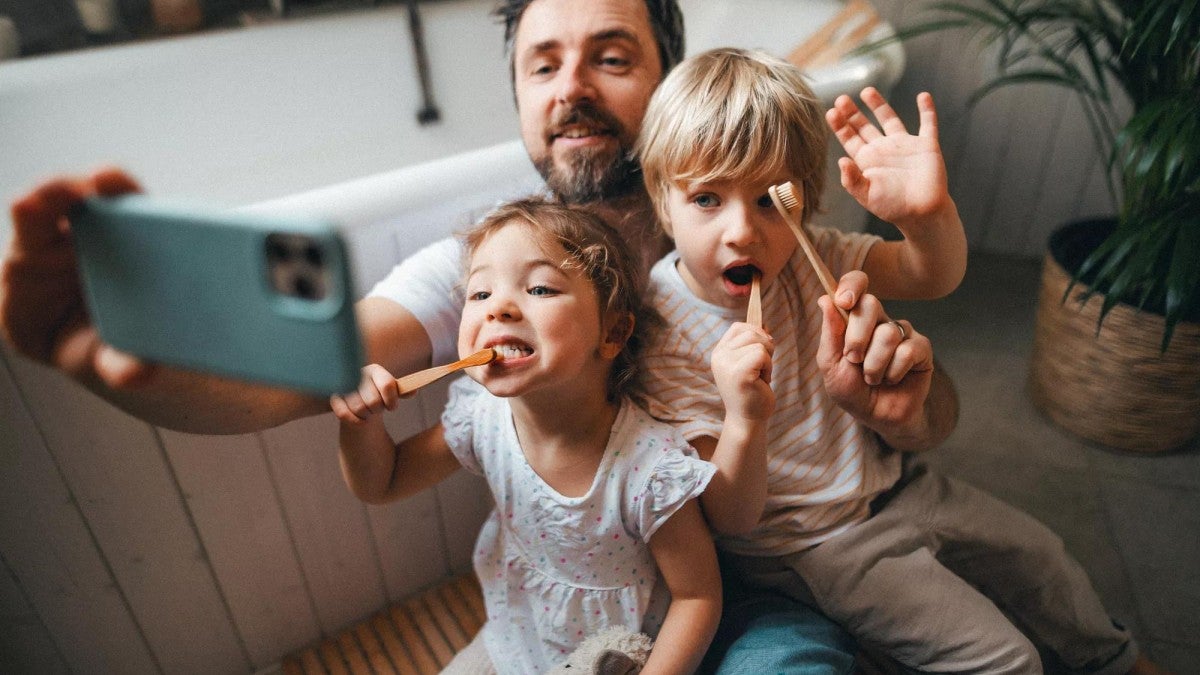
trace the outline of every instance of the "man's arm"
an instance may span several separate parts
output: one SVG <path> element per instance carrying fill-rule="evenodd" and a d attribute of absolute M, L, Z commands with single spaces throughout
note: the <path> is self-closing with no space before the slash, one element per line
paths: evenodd
<path fill-rule="evenodd" d="M 12 204 L 13 235 L 4 258 L 0 286 L 0 331 L 18 353 L 59 369 L 117 407 L 149 423 L 188 433 L 229 434 L 256 431 L 329 410 L 327 398 L 143 362 L 102 342 L 87 314 L 68 222 L 69 213 L 85 199 L 95 195 L 111 196 L 137 191 L 139 186 L 125 173 L 110 168 L 85 179 L 56 179 L 45 183 Z M 410 372 L 430 364 L 430 341 L 418 319 L 398 304 L 381 298 L 361 300 L 356 307 L 368 361 L 382 364 L 394 372 Z"/>

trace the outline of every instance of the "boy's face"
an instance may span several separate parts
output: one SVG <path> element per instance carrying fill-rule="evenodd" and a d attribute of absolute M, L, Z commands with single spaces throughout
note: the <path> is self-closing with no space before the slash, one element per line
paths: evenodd
<path fill-rule="evenodd" d="M 646 107 L 663 73 L 644 0 L 536 0 L 525 9 L 513 41 L 514 85 L 523 141 L 533 162 L 555 193 L 569 202 L 585 202 L 642 187 L 640 178 L 629 152 L 639 132 Z"/>
<path fill-rule="evenodd" d="M 789 176 L 781 175 L 770 181 L 752 184 L 730 181 L 674 184 L 667 191 L 667 214 L 675 243 L 681 258 L 680 273 L 690 290 L 702 300 L 726 308 L 743 308 L 747 305 L 753 273 L 760 272 L 763 287 L 769 286 L 776 279 L 798 244 L 786 222 L 775 207 L 767 191 L 768 186 L 788 180 Z"/>
<path fill-rule="evenodd" d="M 586 380 L 604 388 L 611 361 L 601 343 L 601 318 L 595 286 L 577 268 L 562 268 L 567 255 L 560 245 L 539 246 L 529 225 L 518 222 L 503 226 L 485 238 L 473 253 L 466 282 L 466 300 L 460 327 L 458 348 L 461 357 L 487 347 L 495 347 L 504 358 L 481 368 L 470 369 L 470 375 L 498 396 L 517 396 L 548 387 L 576 386 Z"/>

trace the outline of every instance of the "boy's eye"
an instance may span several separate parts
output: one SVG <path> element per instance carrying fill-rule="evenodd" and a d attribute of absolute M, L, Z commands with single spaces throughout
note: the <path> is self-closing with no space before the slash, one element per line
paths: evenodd
<path fill-rule="evenodd" d="M 711 208 L 719 205 L 719 201 L 716 196 L 709 193 L 701 193 L 701 194 L 694 196 L 692 200 L 696 205 L 702 208 Z"/>
<path fill-rule="evenodd" d="M 762 194 L 757 200 L 757 205 L 762 208 L 772 208 L 774 205 L 772 200 L 769 194 Z"/>

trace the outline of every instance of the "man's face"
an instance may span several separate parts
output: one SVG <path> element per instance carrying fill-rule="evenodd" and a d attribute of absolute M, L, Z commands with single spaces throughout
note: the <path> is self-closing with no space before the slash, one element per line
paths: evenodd
<path fill-rule="evenodd" d="M 629 156 L 650 97 L 660 81 L 663 71 L 643 0 L 534 0 L 524 12 L 514 39 L 514 83 L 522 136 L 531 159 L 556 195 L 570 202 L 586 202 L 623 195 L 641 186 L 641 175 Z"/>

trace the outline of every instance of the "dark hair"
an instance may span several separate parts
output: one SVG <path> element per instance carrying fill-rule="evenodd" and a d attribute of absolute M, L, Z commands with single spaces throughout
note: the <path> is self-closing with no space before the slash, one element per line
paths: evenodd
<path fill-rule="evenodd" d="M 682 60 L 685 48 L 683 16 L 676 0 L 644 0 L 653 34 L 656 41 L 663 76 Z M 493 14 L 501 19 L 505 26 L 505 50 L 510 62 L 510 78 L 513 73 L 514 55 L 513 51 L 515 36 L 524 11 L 535 0 L 501 0 Z"/>
<path fill-rule="evenodd" d="M 528 197 L 503 204 L 484 217 L 482 221 L 463 235 L 466 255 L 470 256 L 489 235 L 514 222 L 529 224 L 538 243 L 560 245 L 569 256 L 564 266 L 580 270 L 595 288 L 601 315 L 611 312 L 626 314 L 633 319 L 633 330 L 613 362 L 607 384 L 607 397 L 613 402 L 624 396 L 637 397 L 639 355 L 644 347 L 646 330 L 659 323 L 658 315 L 644 301 L 644 278 L 621 235 L 585 206 L 569 204 L 540 197 Z"/>

